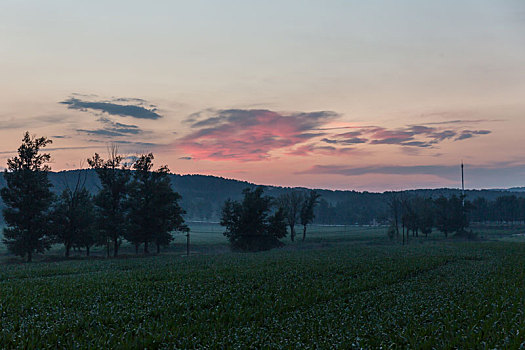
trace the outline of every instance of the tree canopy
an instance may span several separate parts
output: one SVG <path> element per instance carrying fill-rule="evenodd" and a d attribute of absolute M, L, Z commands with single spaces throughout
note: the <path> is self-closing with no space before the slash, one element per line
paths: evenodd
<path fill-rule="evenodd" d="M 54 196 L 50 189 L 51 185 L 48 179 L 47 173 L 50 169 L 47 163 L 50 161 L 50 155 L 46 153 L 41 153 L 41 149 L 53 142 L 45 137 L 38 138 L 26 132 L 22 140 L 22 144 L 18 149 L 18 155 L 7 160 L 7 168 L 4 172 L 4 177 L 6 181 L 6 186 L 0 192 L 2 198 L 6 206 L 3 212 L 4 219 L 7 226 L 4 230 L 4 236 L 3 241 L 9 250 L 15 254 L 24 257 L 31 262 L 34 252 L 42 252 L 50 247 L 51 241 L 48 232 L 48 215 Z"/>
<path fill-rule="evenodd" d="M 279 208 L 271 215 L 271 210 L 274 202 L 272 198 L 267 196 L 263 196 L 264 191 L 263 187 L 258 187 L 254 189 L 246 188 L 243 192 L 243 198 L 242 202 L 227 200 L 224 205 L 222 211 L 221 225 L 226 227 L 224 234 L 228 239 L 234 249 L 246 251 L 255 251 L 266 250 L 281 246 L 283 243 L 279 240 L 287 235 L 284 209 Z"/>

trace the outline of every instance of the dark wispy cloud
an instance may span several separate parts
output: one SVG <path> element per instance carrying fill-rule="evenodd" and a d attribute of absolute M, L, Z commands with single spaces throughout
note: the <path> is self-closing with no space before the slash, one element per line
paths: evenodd
<path fill-rule="evenodd" d="M 256 161 L 270 158 L 270 153 L 275 150 L 282 149 L 290 150 L 295 146 L 309 141 L 325 134 L 318 131 L 320 127 L 338 118 L 339 114 L 329 111 L 286 113 L 260 109 L 230 109 L 226 110 L 208 110 L 190 115 L 185 121 L 194 131 L 177 141 L 175 145 L 193 158 L 198 159 L 247 161 Z M 324 149 L 317 147 L 318 152 Z"/>
<path fill-rule="evenodd" d="M 316 165 L 305 171 L 298 172 L 298 174 L 332 174 L 350 176 L 357 176 L 369 174 L 403 175 L 411 175 L 415 174 L 422 175 L 430 175 L 445 176 L 453 172 L 458 173 L 458 166 L 423 165 L 421 166 L 378 166 L 356 167 L 352 167 L 341 165 Z"/>
<path fill-rule="evenodd" d="M 72 146 L 68 147 L 47 147 L 43 150 L 46 152 L 60 151 L 67 150 L 78 150 L 89 149 L 93 149 L 93 146 Z M 13 154 L 17 154 L 18 150 L 12 150 L 8 151 L 0 151 L 0 154 L 6 154 L 8 155 Z"/>
<path fill-rule="evenodd" d="M 456 139 L 458 141 L 462 140 L 469 139 L 477 135 L 486 135 L 491 133 L 491 131 L 487 130 L 463 130 L 458 136 Z"/>
<path fill-rule="evenodd" d="M 113 137 L 131 135 L 137 135 L 143 133 L 143 132 L 138 126 L 129 124 L 125 124 L 117 122 L 105 117 L 102 117 L 97 120 L 104 126 L 102 128 L 94 129 L 77 129 L 77 133 L 78 132 L 90 135 L 95 135 L 107 137 Z"/>
<path fill-rule="evenodd" d="M 427 122 L 424 124 L 429 125 L 445 125 L 456 124 L 469 125 L 483 123 L 487 122 L 491 122 L 504 121 L 500 119 L 456 119 L 454 120 L 443 121 L 435 122 Z"/>
<path fill-rule="evenodd" d="M 42 126 L 51 125 L 62 124 L 68 122 L 71 116 L 63 115 L 40 115 L 29 118 L 11 117 L 0 117 L 0 129 L 24 129 L 29 127 L 34 128 Z"/>
<path fill-rule="evenodd" d="M 320 155 L 335 156 L 339 155 L 343 155 L 355 152 L 357 149 L 350 147 L 343 147 L 325 146 L 321 146 L 314 144 L 307 144 L 305 145 L 300 145 L 293 149 L 286 152 L 286 155 L 299 156 Z"/>
<path fill-rule="evenodd" d="M 388 128 L 377 126 L 370 126 L 358 128 L 353 131 L 331 135 L 322 139 L 323 142 L 334 145 L 370 144 L 373 145 L 396 145 L 405 147 L 428 148 L 436 147 L 438 144 L 447 140 L 454 141 L 459 141 L 476 136 L 488 134 L 492 132 L 488 130 L 464 130 L 460 126 L 440 125 L 429 124 L 411 125 L 395 128 Z"/>
<path fill-rule="evenodd" d="M 364 138 L 354 137 L 349 137 L 351 138 L 337 139 L 324 138 L 320 141 L 322 141 L 329 144 L 336 144 L 347 145 L 358 144 L 367 143 L 369 139 Z"/>
<path fill-rule="evenodd" d="M 111 140 L 109 143 L 108 140 L 93 139 L 89 139 L 88 142 L 93 143 L 98 143 L 106 145 L 111 144 L 126 146 L 131 146 L 137 148 L 137 147 L 148 148 L 154 147 L 165 146 L 164 144 L 149 142 L 132 141 L 124 140 Z"/>
<path fill-rule="evenodd" d="M 125 117 L 130 117 L 140 119 L 148 119 L 153 120 L 162 118 L 158 111 L 156 106 L 149 104 L 144 100 L 140 99 L 120 98 L 116 98 L 109 100 L 93 100 L 93 96 L 88 96 L 92 99 L 88 99 L 80 95 L 73 95 L 75 96 L 58 103 L 66 105 L 71 109 L 96 113 L 106 113 L 107 115 L 111 115 Z"/>
<path fill-rule="evenodd" d="M 295 173 L 298 174 L 319 174 L 332 175 L 357 176 L 377 174 L 382 175 L 433 175 L 445 179 L 454 181 L 459 179 L 460 173 L 460 167 L 458 163 L 457 165 L 427 165 L 405 166 L 378 166 L 354 167 L 343 165 L 316 165 L 306 170 Z M 509 176 L 509 174 L 518 175 L 525 175 L 525 164 L 503 163 L 497 163 L 485 165 L 466 165 L 466 171 L 470 179 L 491 178 L 498 176 Z"/>

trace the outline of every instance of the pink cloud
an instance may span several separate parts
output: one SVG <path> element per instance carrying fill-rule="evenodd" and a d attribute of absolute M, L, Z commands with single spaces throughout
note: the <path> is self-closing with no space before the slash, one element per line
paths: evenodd
<path fill-rule="evenodd" d="M 195 114 L 188 121 L 193 129 L 197 129 L 186 136 L 176 141 L 175 145 L 189 156 L 196 159 L 217 160 L 258 161 L 270 158 L 272 151 L 289 148 L 323 135 L 324 134 L 315 130 L 338 117 L 337 113 L 324 111 L 320 112 L 284 114 L 267 110 L 223 110 L 215 113 L 211 116 L 203 118 L 199 115 L 196 119 Z"/>

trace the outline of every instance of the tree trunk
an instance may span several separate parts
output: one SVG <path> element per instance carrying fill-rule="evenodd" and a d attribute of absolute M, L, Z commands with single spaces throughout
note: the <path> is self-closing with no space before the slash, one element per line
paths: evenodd
<path fill-rule="evenodd" d="M 290 229 L 291 233 L 290 237 L 292 242 L 294 242 L 295 234 L 295 230 L 294 225 L 290 225 Z"/>
<path fill-rule="evenodd" d="M 86 246 L 86 256 L 89 257 L 90 255 L 90 247 L 88 246 Z"/>
<path fill-rule="evenodd" d="M 156 244 L 157 250 L 157 254 L 161 253 L 160 252 L 160 245 L 158 241 Z"/>
<path fill-rule="evenodd" d="M 109 240 L 110 239 L 106 238 L 106 244 L 107 254 L 107 258 L 111 257 L 110 256 L 110 245 Z"/>
<path fill-rule="evenodd" d="M 29 250 L 27 254 L 27 262 L 32 262 L 32 250 Z"/>
<path fill-rule="evenodd" d="M 137 242 L 135 245 L 135 254 L 138 255 L 139 253 L 139 245 Z"/>
<path fill-rule="evenodd" d="M 304 243 L 306 235 L 307 225 L 303 225 L 303 235 L 302 240 Z"/>
<path fill-rule="evenodd" d="M 113 255 L 115 258 L 118 257 L 118 248 L 119 250 L 118 238 L 115 238 L 113 242 L 114 244 L 114 248 L 113 246 L 114 250 L 114 255 Z"/>
<path fill-rule="evenodd" d="M 70 246 L 70 244 L 66 244 L 65 247 L 65 256 L 67 259 L 70 255 L 71 244 Z"/>
<path fill-rule="evenodd" d="M 144 254 L 149 254 L 149 243 L 148 241 L 144 241 Z"/>

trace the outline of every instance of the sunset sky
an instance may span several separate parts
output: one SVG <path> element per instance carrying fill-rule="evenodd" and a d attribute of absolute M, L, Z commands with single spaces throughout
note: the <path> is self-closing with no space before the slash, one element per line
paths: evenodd
<path fill-rule="evenodd" d="M 499 188 L 525 185 L 525 0 L 401 0 L 397 1 L 309 0 L 133 1 L 1 0 L 0 11 L 0 166 L 15 153 L 25 131 L 51 138 L 52 170 L 76 169 L 96 151 L 105 156 L 108 143 L 117 143 L 121 152 L 131 156 L 153 151 L 157 165 L 167 164 L 174 173 L 215 175 L 263 184 L 377 191 L 460 186 L 459 163 L 466 162 L 467 188 Z"/>

